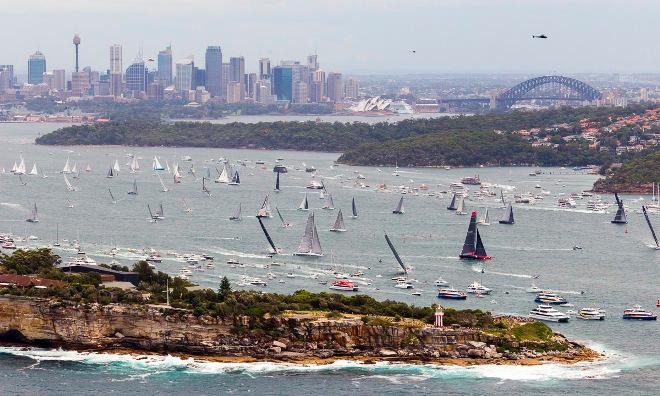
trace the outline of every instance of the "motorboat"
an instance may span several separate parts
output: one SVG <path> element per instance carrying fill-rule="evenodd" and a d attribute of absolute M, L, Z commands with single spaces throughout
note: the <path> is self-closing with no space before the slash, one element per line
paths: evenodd
<path fill-rule="evenodd" d="M 584 320 L 604 320 L 605 316 L 604 311 L 598 308 L 592 308 L 586 307 L 588 308 L 583 308 L 578 311 L 577 317 Z"/>
<path fill-rule="evenodd" d="M 240 264 L 238 260 L 233 258 L 228 260 L 227 259 L 227 264 L 232 264 L 236 265 Z"/>
<path fill-rule="evenodd" d="M 622 318 L 629 320 L 657 320 L 657 315 L 651 312 L 643 310 L 640 305 L 636 305 L 631 308 L 624 311 Z"/>
<path fill-rule="evenodd" d="M 157 263 L 162 263 L 162 259 L 160 256 L 153 254 L 151 255 L 149 255 L 144 261 Z"/>
<path fill-rule="evenodd" d="M 1 245 L 2 250 L 3 249 L 8 249 L 12 250 L 17 248 L 14 242 L 10 240 L 6 241 Z"/>
<path fill-rule="evenodd" d="M 485 295 L 490 294 L 492 290 L 475 281 L 467 287 L 467 292 L 469 293 L 481 295 Z"/>
<path fill-rule="evenodd" d="M 531 318 L 544 321 L 557 322 L 568 322 L 570 318 L 567 314 L 561 312 L 553 308 L 549 305 L 539 305 L 531 311 L 528 316 Z"/>
<path fill-rule="evenodd" d="M 441 276 L 434 281 L 434 285 L 437 287 L 442 287 L 449 286 L 449 282 L 445 281 Z"/>
<path fill-rule="evenodd" d="M 529 293 L 535 293 L 537 294 L 543 291 L 543 289 L 539 288 L 536 284 L 532 283 L 530 287 L 526 289 L 526 292 Z"/>
<path fill-rule="evenodd" d="M 564 304 L 568 303 L 566 299 L 554 293 L 544 291 L 537 294 L 537 295 L 534 301 L 540 303 L 556 305 Z"/>
<path fill-rule="evenodd" d="M 404 281 L 397 281 L 395 285 L 394 286 L 395 288 L 404 289 L 412 289 L 415 287 L 410 283 L 411 282 L 406 280 Z"/>
<path fill-rule="evenodd" d="M 357 292 L 359 290 L 357 286 L 353 283 L 346 279 L 343 279 L 332 282 L 329 288 L 333 290 L 346 291 L 355 291 Z"/>
<path fill-rule="evenodd" d="M 464 300 L 468 297 L 467 296 L 464 292 L 458 290 L 447 288 L 443 288 L 438 290 L 438 293 L 437 297 L 443 299 L 447 299 Z"/>

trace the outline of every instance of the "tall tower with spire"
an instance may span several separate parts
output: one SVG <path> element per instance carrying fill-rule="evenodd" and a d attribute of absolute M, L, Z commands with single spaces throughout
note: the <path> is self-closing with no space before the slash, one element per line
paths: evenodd
<path fill-rule="evenodd" d="M 80 36 L 76 33 L 73 38 L 73 43 L 75 47 L 75 73 L 79 72 L 79 53 L 78 48 L 81 42 Z"/>

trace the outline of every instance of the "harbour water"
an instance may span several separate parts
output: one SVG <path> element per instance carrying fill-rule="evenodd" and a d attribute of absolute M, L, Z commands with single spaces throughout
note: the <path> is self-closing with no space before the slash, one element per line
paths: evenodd
<path fill-rule="evenodd" d="M 379 364 L 367 366 L 343 361 L 323 367 L 272 364 L 227 364 L 194 362 L 171 357 L 139 357 L 0 348 L 0 394 L 115 392 L 119 393 L 280 394 L 323 393 L 414 394 L 585 393 L 651 393 L 659 384 L 660 347 L 655 341 L 660 334 L 660 323 L 623 321 L 621 311 L 637 303 L 653 311 L 660 291 L 657 285 L 660 252 L 650 249 L 651 237 L 639 208 L 650 197 L 622 196 L 628 209 L 629 225 L 611 225 L 615 206 L 600 214 L 587 210 L 583 199 L 574 210 L 557 207 L 557 196 L 587 190 L 597 177 L 554 167 L 542 169 L 540 175 L 530 176 L 531 168 L 435 169 L 401 169 L 397 178 L 391 168 L 332 166 L 339 154 L 325 153 L 187 148 L 68 147 L 34 146 L 33 138 L 62 125 L 36 124 L 0 124 L 0 166 L 8 171 L 21 154 L 29 170 L 35 160 L 49 178 L 22 175 L 25 186 L 11 173 L 0 175 L 0 232 L 39 238 L 19 243 L 19 248 L 52 244 L 58 224 L 60 242 L 79 240 L 86 253 L 101 263 L 111 261 L 110 248 L 118 247 L 116 259 L 126 266 L 146 257 L 142 250 L 150 247 L 164 254 L 158 269 L 174 274 L 188 265 L 172 253 L 208 254 L 215 257 L 215 268 L 192 272 L 191 281 L 215 289 L 224 275 L 236 286 L 243 275 L 265 278 L 268 271 L 277 276 L 266 287 L 250 286 L 265 291 L 290 292 L 303 288 L 315 291 L 328 290 L 319 280 L 332 280 L 330 269 L 365 275 L 353 278 L 362 293 L 426 306 L 438 301 L 432 281 L 440 276 L 462 291 L 475 280 L 494 290 L 490 296 L 458 302 L 440 301 L 445 306 L 491 310 L 497 313 L 527 314 L 534 306 L 534 295 L 526 292 L 532 283 L 557 291 L 578 309 L 595 305 L 608 311 L 604 322 L 579 321 L 551 325 L 554 329 L 607 353 L 603 361 L 575 366 L 547 365 L 531 367 L 486 366 L 469 368 Z M 496 197 L 466 201 L 467 211 L 489 209 L 492 225 L 479 227 L 487 252 L 495 258 L 486 262 L 465 262 L 458 260 L 469 218 L 446 210 L 448 194 L 404 194 L 404 215 L 391 214 L 401 195 L 393 186 L 429 186 L 428 192 L 448 191 L 450 183 L 478 173 L 482 181 L 504 188 L 507 198 L 516 193 L 548 191 L 543 200 L 532 205 L 514 204 L 515 226 L 496 224 L 504 210 Z M 295 210 L 306 192 L 315 215 L 324 257 L 312 259 L 293 256 L 302 235 L 308 212 Z M 219 157 L 247 162 L 239 167 L 241 186 L 209 183 L 210 197 L 201 191 L 201 182 L 186 172 L 193 163 L 200 179 L 209 167 L 213 179 Z M 266 193 L 292 227 L 283 229 L 276 215 L 264 222 L 282 253 L 274 258 L 282 266 L 270 266 L 266 241 L 254 217 Z M 412 276 L 418 296 L 392 286 L 397 266 L 382 236 L 386 230 L 406 263 L 413 267 Z M 172 184 L 172 176 L 160 171 L 169 192 L 163 192 L 150 164 L 155 155 L 164 164 L 178 162 L 184 172 L 182 184 Z M 322 180 L 333 197 L 336 210 L 322 210 L 318 193 L 304 188 L 313 179 L 303 164 L 318 168 L 316 180 Z M 68 192 L 60 172 L 68 156 L 82 170 L 79 179 L 70 178 L 78 191 Z M 271 171 L 278 158 L 290 169 L 281 179 L 281 193 L 273 192 L 275 174 Z M 166 219 L 154 223 L 148 221 L 147 204 L 156 207 L 162 202 Z M 329 232 L 339 209 L 343 209 L 347 233 Z M 132 175 L 127 169 L 128 153 L 140 158 L 141 171 Z M 65 261 L 76 254 L 74 248 L 65 242 L 57 251 Z M 109 179 L 104 176 L 116 158 L 122 166 L 119 176 Z M 240 202 L 243 209 L 243 221 L 231 223 L 228 219 Z M 25 223 L 35 202 L 39 209 L 39 224 Z M 360 217 L 350 219 L 351 198 L 355 198 Z M 136 197 L 127 194 L 135 179 L 140 192 Z M 224 263 L 236 258 L 242 265 L 231 267 Z M 660 226 L 660 215 L 652 215 L 651 220 Z M 381 183 L 390 187 L 384 192 L 376 189 Z M 185 213 L 183 199 L 194 212 Z M 613 203 L 613 196 L 602 195 L 603 200 Z M 118 200 L 112 204 L 108 187 Z"/>

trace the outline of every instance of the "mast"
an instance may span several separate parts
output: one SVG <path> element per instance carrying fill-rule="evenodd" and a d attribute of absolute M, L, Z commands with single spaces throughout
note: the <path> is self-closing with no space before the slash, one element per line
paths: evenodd
<path fill-rule="evenodd" d="M 273 253 L 277 255 L 278 251 L 273 242 L 261 218 L 262 217 L 257 217 L 257 218 L 267 240 L 272 249 Z"/>
<path fill-rule="evenodd" d="M 353 196 L 352 201 L 352 214 L 353 218 L 357 218 L 358 216 L 357 208 L 356 207 L 355 199 Z"/>
<path fill-rule="evenodd" d="M 394 246 L 390 239 L 386 233 L 384 233 L 385 239 L 395 258 L 403 270 L 405 274 L 409 273 L 407 268 L 403 262 Z"/>
<path fill-rule="evenodd" d="M 660 247 L 657 236 L 656 235 L 651 222 L 647 213 L 646 207 L 644 206 L 642 206 L 642 210 L 654 240 L 656 245 L 656 247 Z"/>
<path fill-rule="evenodd" d="M 619 194 L 615 193 L 615 197 L 618 207 L 617 212 L 614 218 L 611 222 L 611 223 L 618 224 L 626 224 L 627 220 L 623 203 L 623 201 L 619 199 L 618 195 Z"/>

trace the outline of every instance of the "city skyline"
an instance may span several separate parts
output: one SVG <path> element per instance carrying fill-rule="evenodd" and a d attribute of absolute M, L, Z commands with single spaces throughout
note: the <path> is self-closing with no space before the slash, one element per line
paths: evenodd
<path fill-rule="evenodd" d="M 224 57 L 245 57 L 246 72 L 258 72 L 258 58 L 267 57 L 276 65 L 280 60 L 303 59 L 314 52 L 322 55 L 323 70 L 340 70 L 348 74 L 434 74 L 464 72 L 487 73 L 555 72 L 566 73 L 595 72 L 648 73 L 657 71 L 660 54 L 650 50 L 660 30 L 652 19 L 660 10 L 660 4 L 644 0 L 622 6 L 620 1 L 584 1 L 577 4 L 565 1 L 528 3 L 514 0 L 490 2 L 480 0 L 432 2 L 424 1 L 375 3 L 370 0 L 358 3 L 318 1 L 312 5 L 296 0 L 265 4 L 249 1 L 238 4 L 224 1 L 214 2 L 209 12 L 199 13 L 207 5 L 205 0 L 189 11 L 179 6 L 181 1 L 158 2 L 143 0 L 132 7 L 133 13 L 121 15 L 126 23 L 98 25 L 100 16 L 112 19 L 114 14 L 129 4 L 126 0 L 115 2 L 112 7 L 96 2 L 80 0 L 55 5 L 42 0 L 28 0 L 8 7 L 5 29 L 20 32 L 19 39 L 4 41 L 3 64 L 15 64 L 17 76 L 26 74 L 28 56 L 38 50 L 47 56 L 49 67 L 70 71 L 74 69 L 71 36 L 76 32 L 81 35 L 80 64 L 96 70 L 107 70 L 108 46 L 119 43 L 123 47 L 124 67 L 141 51 L 145 58 L 156 58 L 158 52 L 171 42 L 175 60 L 193 55 L 199 64 L 208 45 L 221 45 Z M 35 29 L 25 29 L 18 15 L 28 9 Z M 548 33 L 549 40 L 532 40 L 530 34 Z M 630 51 L 636 53 L 634 57 L 626 56 Z M 497 34 L 483 34 L 487 30 Z"/>

